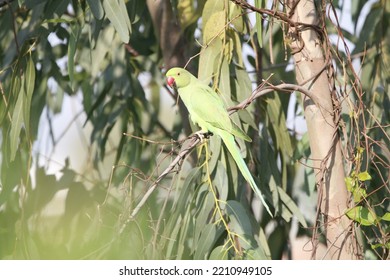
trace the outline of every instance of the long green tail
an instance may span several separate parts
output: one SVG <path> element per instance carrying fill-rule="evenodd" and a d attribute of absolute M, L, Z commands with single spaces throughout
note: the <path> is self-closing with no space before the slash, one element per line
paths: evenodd
<path fill-rule="evenodd" d="M 237 146 L 235 142 L 234 137 L 233 135 L 227 132 L 222 130 L 218 130 L 218 134 L 222 139 L 236 163 L 239 169 L 243 176 L 260 199 L 267 211 L 271 216 L 273 216 L 269 208 L 269 207 L 265 201 L 263 196 L 261 192 L 257 186 L 244 160 L 241 155 L 240 151 Z"/>

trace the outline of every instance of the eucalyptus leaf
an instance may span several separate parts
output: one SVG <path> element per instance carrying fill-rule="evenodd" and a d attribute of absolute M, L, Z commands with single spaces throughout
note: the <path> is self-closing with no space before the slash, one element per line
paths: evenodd
<path fill-rule="evenodd" d="M 80 33 L 80 29 L 79 25 L 73 25 L 72 29 L 71 30 L 69 38 L 68 53 L 68 71 L 69 79 L 71 87 L 73 90 L 75 89 L 74 78 L 75 65 L 74 64 L 75 60 L 75 56 L 77 45 L 78 40 Z"/>
<path fill-rule="evenodd" d="M 228 260 L 228 254 L 225 248 L 221 245 L 222 246 L 215 247 L 212 252 L 211 252 L 209 256 L 209 260 Z"/>
<path fill-rule="evenodd" d="M 282 188 L 278 187 L 278 192 L 280 196 L 281 201 L 282 201 L 293 215 L 293 216 L 297 218 L 301 225 L 305 228 L 307 228 L 307 224 L 305 219 L 298 207 L 295 203 L 291 198 Z"/>
<path fill-rule="evenodd" d="M 14 161 L 16 154 L 20 141 L 19 137 L 22 127 L 24 123 L 23 114 L 23 104 L 25 101 L 26 96 L 24 90 L 25 89 L 24 84 L 24 79 L 22 79 L 22 85 L 19 92 L 15 106 L 13 111 L 12 118 L 11 128 L 9 136 L 10 137 L 9 142 L 10 140 L 10 161 Z"/>
<path fill-rule="evenodd" d="M 263 47 L 263 43 L 262 36 L 263 36 L 262 31 L 263 30 L 262 25 L 262 16 L 260 13 L 256 12 L 256 25 L 257 37 L 258 43 L 261 49 Z M 255 6 L 258 8 L 263 8 L 264 4 L 263 0 L 255 0 Z"/>
<path fill-rule="evenodd" d="M 218 38 L 214 40 L 207 46 L 203 47 L 201 51 L 199 60 L 198 79 L 203 82 L 207 84 L 209 84 L 212 77 L 216 74 L 217 68 L 218 63 L 217 63 L 221 54 L 222 45 L 222 41 Z"/>
<path fill-rule="evenodd" d="M 32 59 L 31 54 L 28 58 L 26 71 L 25 80 L 26 78 L 25 85 L 25 89 L 26 97 L 23 103 L 24 121 L 26 131 L 27 135 L 30 135 L 30 118 L 31 102 L 34 90 L 35 84 L 35 67 L 34 62 Z"/>
<path fill-rule="evenodd" d="M 102 4 L 100 0 L 87 0 L 87 1 L 92 13 L 96 19 L 101 20 L 103 18 L 104 14 L 104 12 Z"/>
<path fill-rule="evenodd" d="M 123 43 L 128 43 L 130 39 L 130 35 L 131 31 L 129 21 L 129 17 L 127 13 L 127 9 L 124 9 L 125 5 L 123 0 L 103 0 L 103 7 L 107 17 L 113 25 L 115 29 L 118 33 Z"/>
<path fill-rule="evenodd" d="M 194 259 L 207 259 L 208 255 L 209 255 L 213 245 L 215 243 L 217 236 L 217 225 L 213 223 L 211 223 L 204 226 L 202 232 L 200 236 L 200 240 L 203 242 L 199 242 L 194 255 Z"/>

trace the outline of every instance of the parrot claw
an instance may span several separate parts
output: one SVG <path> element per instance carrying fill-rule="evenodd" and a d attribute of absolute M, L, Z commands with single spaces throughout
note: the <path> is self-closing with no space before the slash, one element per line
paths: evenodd
<path fill-rule="evenodd" d="M 195 132 L 194 135 L 195 135 L 199 138 L 200 142 L 204 142 L 203 141 L 205 137 L 204 133 L 201 131 L 197 131 L 199 132 Z"/>
<path fill-rule="evenodd" d="M 194 132 L 194 135 L 196 135 L 202 143 L 205 139 L 210 139 L 208 138 L 214 134 L 212 132 L 196 131 L 198 132 Z"/>

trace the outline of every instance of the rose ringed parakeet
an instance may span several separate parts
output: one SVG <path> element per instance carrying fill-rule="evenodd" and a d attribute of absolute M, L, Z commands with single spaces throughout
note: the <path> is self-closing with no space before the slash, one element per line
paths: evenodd
<path fill-rule="evenodd" d="M 185 69 L 176 67 L 178 68 L 171 68 L 166 74 L 168 86 L 176 86 L 180 97 L 188 110 L 193 123 L 198 124 L 203 132 L 210 132 L 220 137 L 223 141 L 236 163 L 240 171 L 253 190 L 258 196 L 266 209 L 272 217 L 271 212 L 253 178 L 235 142 L 234 136 L 242 139 L 246 141 L 252 140 L 231 120 L 221 97 L 211 88 L 207 85 L 201 82 L 194 76 Z"/>

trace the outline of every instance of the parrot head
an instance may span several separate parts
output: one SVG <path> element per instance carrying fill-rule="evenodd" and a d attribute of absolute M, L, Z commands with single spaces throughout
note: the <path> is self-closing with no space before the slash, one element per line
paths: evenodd
<path fill-rule="evenodd" d="M 175 84 L 177 88 L 181 88 L 187 86 L 190 82 L 192 74 L 191 74 L 186 70 L 182 68 L 176 67 L 175 68 L 171 68 L 166 74 L 167 80 L 167 84 L 172 88 Z"/>

